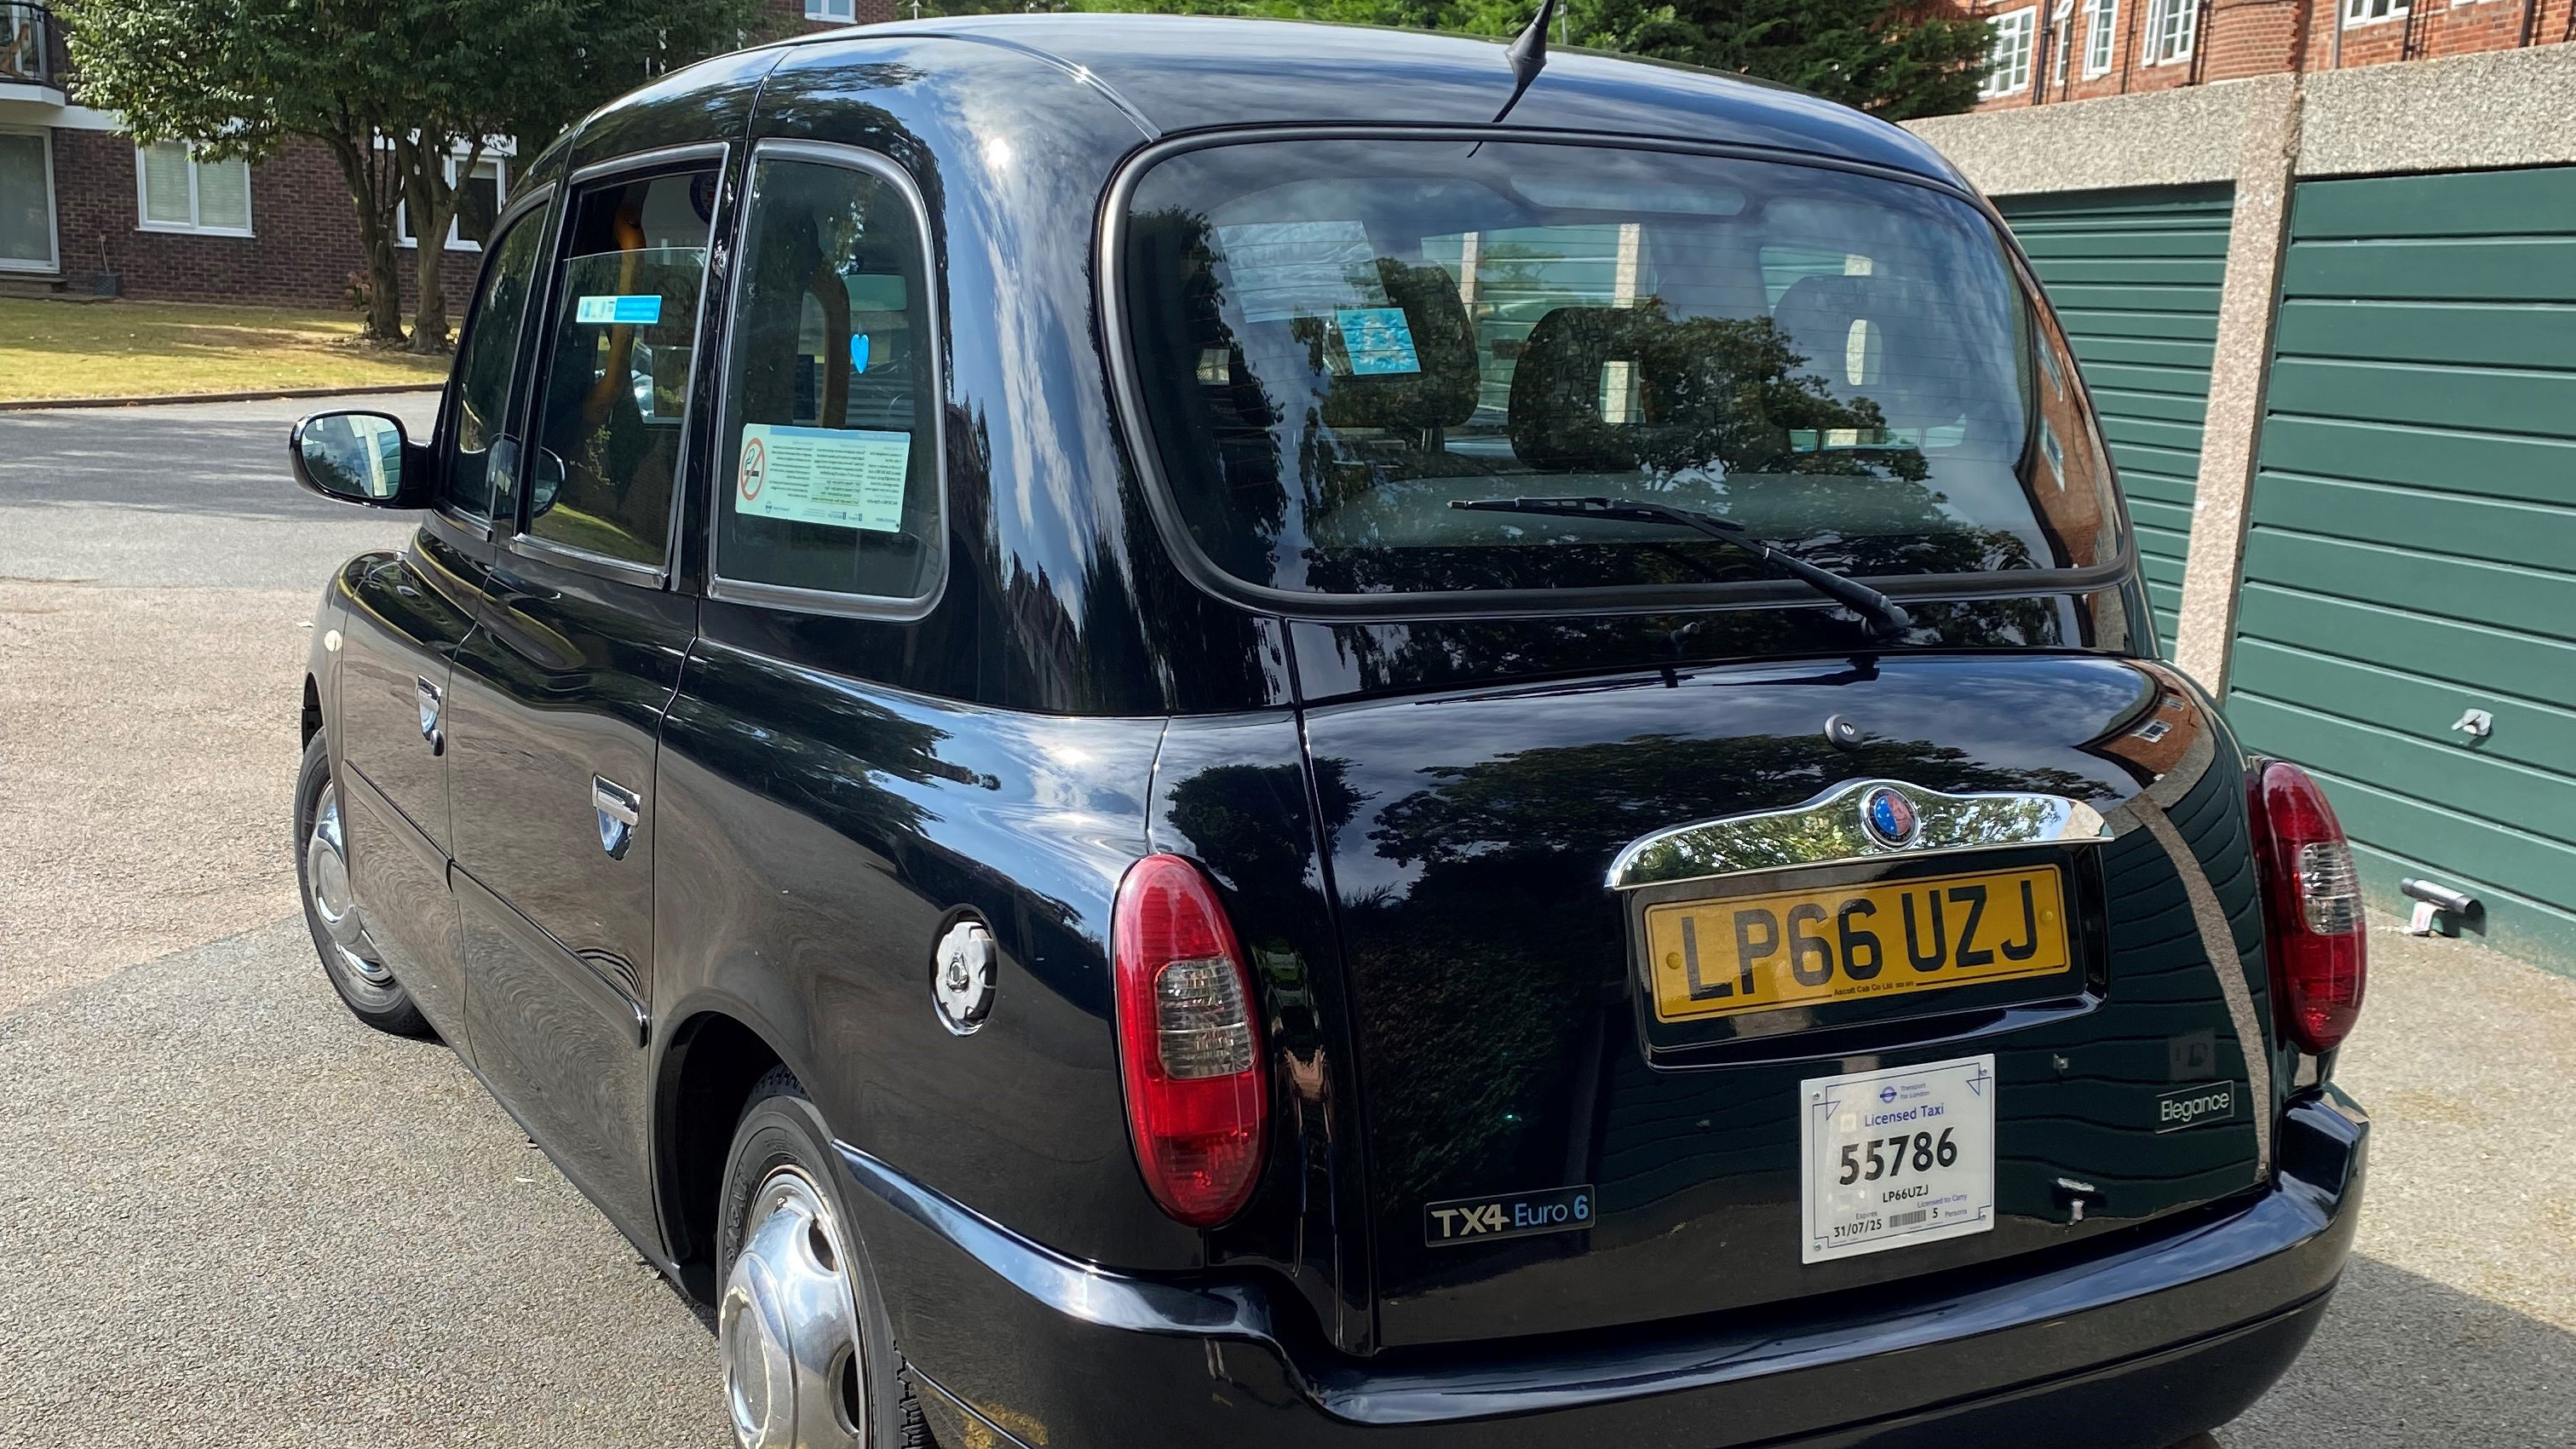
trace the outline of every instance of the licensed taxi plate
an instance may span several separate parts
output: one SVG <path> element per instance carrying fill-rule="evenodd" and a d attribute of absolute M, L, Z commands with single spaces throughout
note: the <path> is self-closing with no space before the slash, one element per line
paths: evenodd
<path fill-rule="evenodd" d="M 2071 967 L 2062 873 L 2054 865 L 1829 888 L 1668 902 L 1646 908 L 1644 931 L 1656 1019 L 1669 1023 L 2053 974 Z"/>
<path fill-rule="evenodd" d="M 1814 1263 L 1990 1231 L 1994 1227 L 1995 1096 L 1994 1056 L 1978 1056 L 1803 1081 L 1801 1263 Z"/>

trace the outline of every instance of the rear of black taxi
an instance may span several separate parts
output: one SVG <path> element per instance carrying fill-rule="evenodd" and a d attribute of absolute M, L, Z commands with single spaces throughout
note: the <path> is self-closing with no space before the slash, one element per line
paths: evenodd
<path fill-rule="evenodd" d="M 1219 596 L 1289 617 L 1314 818 L 1333 904 L 1366 1142 L 1377 1358 L 1322 1379 L 1324 1407 L 1372 1423 L 1587 1406 L 1462 1434 L 1458 1442 L 1544 1443 L 1591 1431 L 1647 1443 L 2169 1443 L 2232 1417 L 2271 1384 L 2311 1332 L 2349 1240 L 2365 1119 L 2324 1079 L 2359 1001 L 2360 919 L 2346 852 L 2319 792 L 2295 767 L 2245 758 L 2196 687 L 2154 661 L 2113 474 L 2070 353 L 2003 230 L 1945 168 L 1619 138 L 1289 129 L 1164 140 L 1120 171 L 1103 234 L 1120 397 L 1182 568 Z M 1845 609 L 1747 546 L 1748 535 L 1880 591 Z"/>
<path fill-rule="evenodd" d="M 906 427 L 946 442 L 910 454 L 902 608 L 805 607 L 797 590 L 725 594 L 726 542 L 757 511 L 826 577 L 889 541 L 764 502 L 740 400 L 715 428 L 665 593 L 707 595 L 661 708 L 644 841 L 659 936 L 635 1011 L 657 1083 L 696 1080 L 659 1033 L 718 1014 L 776 1045 L 833 1130 L 861 1319 L 940 1443 L 2166 1445 L 2231 1418 L 2277 1379 L 2316 1325 L 2354 1232 L 2368 1120 L 2329 1080 L 2360 1000 L 2360 917 L 2341 833 L 2304 774 L 2244 755 L 2204 695 L 2155 657 L 2143 584 L 2097 424 L 2060 332 L 2006 231 L 1948 166 L 1904 133 L 1787 91 L 1582 55 L 1559 56 L 1501 126 L 1512 75 L 1488 44 L 1351 30 L 1083 16 L 889 25 L 681 74 L 588 130 L 647 146 L 747 145 L 754 171 L 863 150 L 916 188 L 929 271 L 827 283 L 839 223 L 756 237 L 736 294 L 712 246 L 705 356 L 724 355 L 729 307 L 812 288 L 824 307 L 779 313 L 775 436 Z M 622 1225 L 685 1284 L 699 1275 L 665 1103 Z M 948 352 L 853 424 L 869 343 L 828 299 L 868 291 Z M 945 933 L 990 922 L 1000 992 L 932 1029 Z M 731 236 L 740 159 L 698 213 Z M 791 833 L 800 890 L 846 877 L 848 901 L 778 887 Z"/>

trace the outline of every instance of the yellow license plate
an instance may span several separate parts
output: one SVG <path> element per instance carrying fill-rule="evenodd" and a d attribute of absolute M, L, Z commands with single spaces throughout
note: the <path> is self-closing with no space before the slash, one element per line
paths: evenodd
<path fill-rule="evenodd" d="M 1673 1022 L 2039 976 L 2066 971 L 2071 963 L 2061 873 L 2053 867 L 1909 879 L 1901 882 L 1662 903 L 1646 908 L 1645 931 L 1657 1018 Z"/>

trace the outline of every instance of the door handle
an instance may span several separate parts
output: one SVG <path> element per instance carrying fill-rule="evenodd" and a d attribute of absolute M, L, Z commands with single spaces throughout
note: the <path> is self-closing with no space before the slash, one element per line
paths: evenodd
<path fill-rule="evenodd" d="M 420 733 L 431 749 L 434 756 L 443 754 L 444 738 L 440 725 L 443 694 L 441 689 L 424 677 L 416 677 L 416 695 Z"/>
<path fill-rule="evenodd" d="M 641 795 L 600 776 L 593 775 L 593 797 L 601 847 L 613 859 L 623 859 L 631 843 L 634 830 L 640 819 Z"/>

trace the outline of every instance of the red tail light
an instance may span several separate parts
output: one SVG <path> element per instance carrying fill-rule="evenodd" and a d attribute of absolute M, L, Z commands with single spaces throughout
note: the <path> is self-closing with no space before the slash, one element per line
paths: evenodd
<path fill-rule="evenodd" d="M 2263 869 L 2276 1019 L 2292 1040 L 2310 1053 L 2322 1054 L 2338 1046 L 2354 1025 L 2363 1001 L 2366 975 L 2366 929 L 2355 867 L 2346 838 L 2320 787 L 2306 772 L 2288 763 L 2273 762 L 2264 767 L 2251 788 L 2251 814 Z"/>
<path fill-rule="evenodd" d="M 1134 1150 L 1150 1191 L 1169 1216 L 1191 1226 L 1210 1227 L 1234 1215 L 1250 1196 L 1262 1160 L 1266 1129 L 1266 1096 L 1252 986 L 1245 957 L 1211 885 L 1195 865 L 1179 856 L 1154 855 L 1133 865 L 1118 889 L 1112 928 L 1116 1003 L 1125 1099 Z"/>

